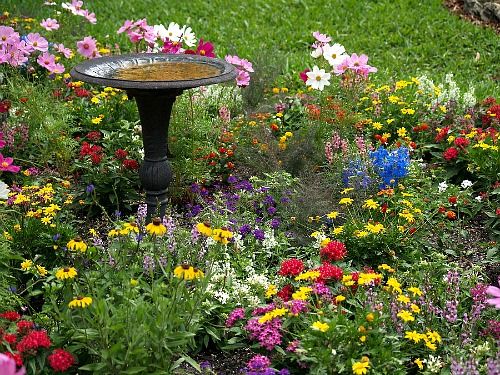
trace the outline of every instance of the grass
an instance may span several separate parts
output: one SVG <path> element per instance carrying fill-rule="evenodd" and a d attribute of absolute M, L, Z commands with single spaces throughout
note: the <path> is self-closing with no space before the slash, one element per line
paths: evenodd
<path fill-rule="evenodd" d="M 312 40 L 312 31 L 319 30 L 332 36 L 335 42 L 343 44 L 349 52 L 365 53 L 370 57 L 369 62 L 380 70 L 375 79 L 379 84 L 392 78 L 403 79 L 413 76 L 424 74 L 440 82 L 446 73 L 454 73 L 457 83 L 464 89 L 472 84 L 480 98 L 488 95 L 499 96 L 500 90 L 498 82 L 500 75 L 498 60 L 500 49 L 499 37 L 493 30 L 473 25 L 448 12 L 443 6 L 441 0 L 259 0 L 249 2 L 226 0 L 211 0 L 169 1 L 151 0 L 134 1 L 122 0 L 89 0 L 83 5 L 96 13 L 98 21 L 96 25 L 85 25 L 85 32 L 96 37 L 101 42 L 119 43 L 126 47 L 125 36 L 115 34 L 125 19 L 147 18 L 149 24 L 162 23 L 166 25 L 171 21 L 191 26 L 197 35 L 213 42 L 219 55 L 232 52 L 255 61 L 261 54 L 277 54 L 284 63 L 283 70 L 286 74 L 295 74 L 313 62 L 308 55 L 308 47 Z M 49 14 L 49 7 L 40 7 L 41 0 L 3 0 L 3 9 L 15 14 L 23 14 L 33 16 L 39 19 Z"/>

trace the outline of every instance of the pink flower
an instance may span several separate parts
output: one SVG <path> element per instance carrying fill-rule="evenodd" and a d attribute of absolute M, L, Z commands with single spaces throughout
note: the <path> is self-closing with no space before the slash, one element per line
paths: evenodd
<path fill-rule="evenodd" d="M 59 25 L 57 20 L 49 18 L 43 20 L 41 20 L 43 21 L 39 24 L 48 31 L 51 31 L 59 29 L 60 25 Z"/>
<path fill-rule="evenodd" d="M 17 368 L 16 361 L 8 356 L 2 353 L 0 355 L 0 373 L 3 375 L 25 375 L 25 370 L 24 365 L 21 369 L 17 370 Z"/>
<path fill-rule="evenodd" d="M 363 54 L 359 56 L 355 53 L 353 53 L 350 58 L 349 65 L 349 69 L 350 69 L 359 74 L 366 76 L 369 74 L 367 73 L 376 72 L 377 70 L 378 69 L 367 64 L 368 58 L 369 57 Z"/>
<path fill-rule="evenodd" d="M 237 73 L 236 82 L 239 87 L 244 87 L 249 85 L 250 81 L 250 73 L 254 71 L 252 63 L 245 59 L 242 59 L 235 55 L 226 55 L 225 60 L 230 63 L 236 67 Z"/>
<path fill-rule="evenodd" d="M 249 85 L 250 81 L 250 76 L 248 72 L 244 70 L 237 69 L 237 73 L 236 82 L 239 87 L 244 87 Z"/>
<path fill-rule="evenodd" d="M 65 69 L 63 65 L 61 64 L 56 64 L 55 60 L 55 56 L 47 52 L 45 52 L 39 56 L 37 60 L 38 64 L 50 71 L 48 72 L 55 73 L 63 73 Z"/>
<path fill-rule="evenodd" d="M 6 141 L 3 138 L 3 132 L 0 132 L 0 148 L 2 148 L 6 145 Z"/>
<path fill-rule="evenodd" d="M 90 59 L 99 56 L 97 49 L 96 40 L 90 36 L 86 36 L 83 40 L 77 42 L 77 51 L 83 56 Z"/>
<path fill-rule="evenodd" d="M 82 12 L 83 1 L 76 0 L 72 0 L 72 3 L 62 3 L 62 7 L 69 10 L 75 15 L 82 15 L 83 10 Z"/>
<path fill-rule="evenodd" d="M 181 47 L 181 43 L 177 42 L 171 42 L 170 40 L 166 40 L 164 43 L 162 50 L 163 53 L 177 54 L 180 53 Z"/>
<path fill-rule="evenodd" d="M 54 49 L 55 47 L 56 52 L 63 54 L 66 58 L 70 58 L 72 54 L 72 53 L 71 49 L 67 48 L 62 44 L 54 44 Z"/>
<path fill-rule="evenodd" d="M 95 13 L 91 13 L 87 10 L 84 10 L 82 16 L 83 16 L 92 24 L 96 24 L 96 22 L 97 22 Z"/>
<path fill-rule="evenodd" d="M 307 81 L 308 77 L 307 78 L 307 73 L 310 72 L 310 69 L 306 68 L 306 69 L 299 73 L 299 78 L 305 83 Z"/>
<path fill-rule="evenodd" d="M 488 286 L 486 290 L 486 293 L 494 297 L 495 298 L 487 299 L 486 302 L 492 305 L 497 309 L 500 309 L 500 288 L 493 286 Z"/>
<path fill-rule="evenodd" d="M 134 28 L 134 21 L 130 20 L 126 20 L 122 26 L 118 29 L 117 33 L 119 34 L 124 32 L 128 32 L 133 26 Z"/>
<path fill-rule="evenodd" d="M 21 167 L 17 166 L 12 165 L 13 161 L 13 158 L 7 157 L 6 159 L 0 152 L 0 171 L 3 171 L 15 173 L 19 172 L 20 168 Z"/>
<path fill-rule="evenodd" d="M 26 43 L 28 47 L 32 48 L 32 50 L 37 50 L 42 52 L 46 52 L 48 49 L 48 41 L 44 38 L 38 33 L 31 33 L 27 35 L 26 39 Z"/>
<path fill-rule="evenodd" d="M 319 31 L 315 31 L 314 33 L 313 31 L 313 35 L 316 40 L 321 43 L 328 43 L 331 41 L 331 37 L 330 37 L 325 34 L 320 33 Z"/>
<path fill-rule="evenodd" d="M 19 42 L 19 34 L 11 27 L 4 26 L 0 26 L 0 46 L 12 45 L 18 42 Z"/>
<path fill-rule="evenodd" d="M 341 75 L 349 68 L 350 62 L 350 57 L 346 57 L 338 66 L 334 67 L 334 73 L 337 75 Z"/>

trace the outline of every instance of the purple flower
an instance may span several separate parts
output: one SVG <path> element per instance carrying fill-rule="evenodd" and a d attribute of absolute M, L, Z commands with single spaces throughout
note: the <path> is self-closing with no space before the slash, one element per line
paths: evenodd
<path fill-rule="evenodd" d="M 230 184 L 235 184 L 238 180 L 235 176 L 231 175 L 227 178 L 227 182 Z"/>
<path fill-rule="evenodd" d="M 251 191 L 253 190 L 253 186 L 252 185 L 249 181 L 245 180 L 243 180 L 235 184 L 235 188 L 239 190 Z"/>
<path fill-rule="evenodd" d="M 274 218 L 272 219 L 270 224 L 271 228 L 276 229 L 278 228 L 280 224 L 280 220 L 278 218 Z"/>
<path fill-rule="evenodd" d="M 225 324 L 228 328 L 233 326 L 237 320 L 239 320 L 244 319 L 245 315 L 245 310 L 242 308 L 236 308 L 230 313 L 227 319 Z"/>
<path fill-rule="evenodd" d="M 245 236 L 251 233 L 252 229 L 251 225 L 249 224 L 243 224 L 239 229 L 239 233 L 243 236 Z"/>
<path fill-rule="evenodd" d="M 263 203 L 269 206 L 274 205 L 275 203 L 275 201 L 273 197 L 274 196 L 268 195 L 264 198 Z"/>
<path fill-rule="evenodd" d="M 267 211 L 269 215 L 274 215 L 276 213 L 277 209 L 275 207 L 271 206 L 272 207 L 268 207 Z"/>
<path fill-rule="evenodd" d="M 95 190 L 95 186 L 92 184 L 88 184 L 90 185 L 87 185 L 86 189 L 86 193 L 90 194 L 91 193 Z"/>
<path fill-rule="evenodd" d="M 265 238 L 265 234 L 263 230 L 259 229 L 256 229 L 252 232 L 254 236 L 257 240 L 263 241 Z"/>
<path fill-rule="evenodd" d="M 262 370 L 270 366 L 271 363 L 269 359 L 265 356 L 259 355 L 255 355 L 247 364 L 248 369 L 253 370 Z"/>
<path fill-rule="evenodd" d="M 147 255 L 145 255 L 143 259 L 143 265 L 144 271 L 149 272 L 153 272 L 155 268 L 155 264 L 154 260 L 151 256 Z"/>

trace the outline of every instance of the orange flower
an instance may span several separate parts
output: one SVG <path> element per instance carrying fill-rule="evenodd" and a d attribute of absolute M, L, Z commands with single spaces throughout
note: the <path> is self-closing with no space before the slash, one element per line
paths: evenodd
<path fill-rule="evenodd" d="M 447 211 L 446 213 L 446 217 L 450 220 L 455 220 L 456 218 L 456 213 L 452 211 Z"/>

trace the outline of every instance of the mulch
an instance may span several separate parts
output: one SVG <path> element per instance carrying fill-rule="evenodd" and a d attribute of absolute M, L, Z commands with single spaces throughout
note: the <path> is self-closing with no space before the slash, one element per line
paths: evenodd
<path fill-rule="evenodd" d="M 465 12 L 463 6 L 463 0 L 445 0 L 443 5 L 447 8 L 453 13 L 457 15 L 461 18 L 466 20 L 478 26 L 491 28 L 498 34 L 500 34 L 500 23 L 492 22 L 485 22 L 480 18 Z"/>

